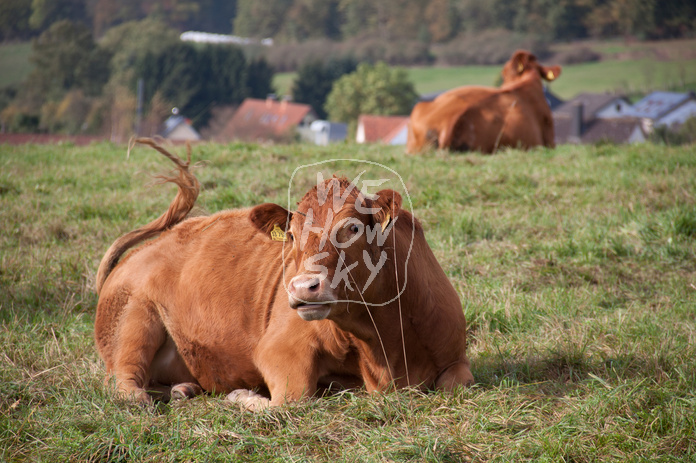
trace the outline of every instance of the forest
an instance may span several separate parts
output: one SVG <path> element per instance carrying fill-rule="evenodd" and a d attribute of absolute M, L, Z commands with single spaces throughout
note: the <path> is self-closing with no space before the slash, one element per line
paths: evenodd
<path fill-rule="evenodd" d="M 656 39 L 684 37 L 693 34 L 696 27 L 696 3 L 687 0 L 492 0 L 483 2 L 474 0 L 348 0 L 196 0 L 7 0 L 0 3 L 0 40 L 27 39 L 38 35 L 58 20 L 65 19 L 85 23 L 97 39 L 111 28 L 120 24 L 149 17 L 159 19 L 180 31 L 195 30 L 272 39 L 281 43 L 300 42 L 317 38 L 341 41 L 352 38 L 373 36 L 388 40 L 416 40 L 426 43 L 444 43 L 462 34 L 492 29 L 500 29 L 537 35 L 547 40 L 570 40 L 590 37 L 603 38 L 621 36 Z"/>

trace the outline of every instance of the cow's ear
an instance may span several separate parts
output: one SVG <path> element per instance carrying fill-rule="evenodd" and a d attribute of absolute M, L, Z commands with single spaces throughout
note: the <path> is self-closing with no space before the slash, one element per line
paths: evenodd
<path fill-rule="evenodd" d="M 536 56 L 524 50 L 520 50 L 515 52 L 512 58 L 513 68 L 517 74 L 522 74 L 527 68 L 530 63 L 536 60 Z"/>
<path fill-rule="evenodd" d="M 376 199 L 370 201 L 370 207 L 376 209 L 380 209 L 373 215 L 372 219 L 376 225 L 381 223 L 383 231 L 395 217 L 396 217 L 401 209 L 402 203 L 402 196 L 397 192 L 391 189 L 384 189 L 376 193 Z"/>
<path fill-rule="evenodd" d="M 541 75 L 544 79 L 548 81 L 552 81 L 559 77 L 561 73 L 561 67 L 557 65 L 552 66 L 547 67 L 543 66 L 539 66 Z"/>
<path fill-rule="evenodd" d="M 266 203 L 253 207 L 248 215 L 253 225 L 263 233 L 270 234 L 276 225 L 285 231 L 292 217 L 292 213 L 277 204 L 270 203 Z"/>

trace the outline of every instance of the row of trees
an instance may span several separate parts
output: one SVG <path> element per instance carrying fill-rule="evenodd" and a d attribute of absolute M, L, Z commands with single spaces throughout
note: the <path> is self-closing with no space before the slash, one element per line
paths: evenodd
<path fill-rule="evenodd" d="M 148 19 L 122 24 L 109 30 L 99 43 L 95 42 L 90 31 L 84 24 L 63 20 L 55 23 L 33 41 L 31 60 L 34 66 L 26 81 L 16 89 L 0 114 L 0 120 L 7 131 L 42 131 L 76 133 L 103 132 L 110 129 L 113 138 L 124 138 L 132 134 L 135 111 L 137 81 L 142 78 L 144 90 L 143 132 L 153 134 L 173 107 L 177 105 L 199 128 L 206 125 L 215 106 L 239 104 L 245 97 L 264 97 L 272 91 L 273 70 L 263 59 L 248 60 L 239 48 L 227 45 L 194 46 L 179 40 L 177 31 L 156 20 Z"/>
<path fill-rule="evenodd" d="M 3 0 L 0 4 L 0 39 L 23 39 L 41 32 L 58 20 L 68 19 L 88 25 L 96 37 L 101 37 L 110 27 L 126 22 L 154 16 L 178 30 L 200 30 L 254 37 L 272 37 L 281 42 L 294 42 L 317 38 L 344 40 L 353 37 L 375 36 L 387 40 L 417 40 L 427 43 L 445 42 L 462 34 L 491 29 L 503 29 L 523 33 L 542 34 L 547 40 L 566 40 L 589 37 L 633 36 L 651 38 L 665 38 L 692 35 L 696 30 L 696 2 L 684 0 L 378 0 L 174 0 Z"/>
<path fill-rule="evenodd" d="M 462 33 L 501 28 L 516 32 L 539 34 L 550 40 L 565 40 L 589 37 L 609 37 L 625 35 L 658 38 L 673 37 L 693 33 L 696 28 L 696 3 L 682 0 L 421 0 L 300 0 L 267 0 L 263 2 L 252 0 L 238 0 L 238 9 L 233 28 L 241 34 L 301 41 L 313 37 L 346 38 L 357 36 L 376 35 L 385 39 L 416 39 L 426 42 L 445 42 Z"/>
<path fill-rule="evenodd" d="M 201 30 L 220 33 L 230 33 L 231 22 L 236 15 L 236 0 L 54 0 L 3 0 L 0 4 L 0 40 L 21 40 L 35 36 L 46 30 L 54 23 L 61 20 L 68 20 L 81 23 L 89 27 L 95 37 L 100 38 L 110 28 L 123 23 L 142 20 L 147 17 L 156 19 L 180 31 L 187 30 Z"/>

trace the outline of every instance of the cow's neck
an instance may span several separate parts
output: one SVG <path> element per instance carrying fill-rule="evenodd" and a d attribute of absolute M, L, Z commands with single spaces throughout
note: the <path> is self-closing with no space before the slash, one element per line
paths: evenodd
<path fill-rule="evenodd" d="M 517 80 L 509 84 L 501 86 L 501 91 L 513 91 L 522 88 L 521 87 L 539 89 L 537 90 L 543 91 L 543 86 L 541 80 L 537 71 L 527 71 L 527 73 Z"/>

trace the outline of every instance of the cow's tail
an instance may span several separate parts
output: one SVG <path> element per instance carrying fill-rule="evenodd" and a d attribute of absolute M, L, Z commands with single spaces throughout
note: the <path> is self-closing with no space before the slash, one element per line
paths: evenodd
<path fill-rule="evenodd" d="M 170 153 L 150 138 L 138 138 L 134 142 L 148 145 L 161 153 L 173 162 L 176 166 L 175 174 L 168 176 L 161 175 L 157 177 L 164 183 L 168 182 L 175 183 L 178 187 L 178 191 L 165 213 L 151 222 L 118 238 L 108 249 L 99 266 L 96 278 L 96 291 L 99 293 L 105 281 L 118 262 L 121 257 L 127 250 L 148 239 L 156 236 L 180 222 L 184 219 L 194 206 L 200 190 L 200 184 L 196 177 L 189 171 L 191 156 L 190 145 L 187 151 L 187 158 L 185 162 L 177 156 Z"/>

